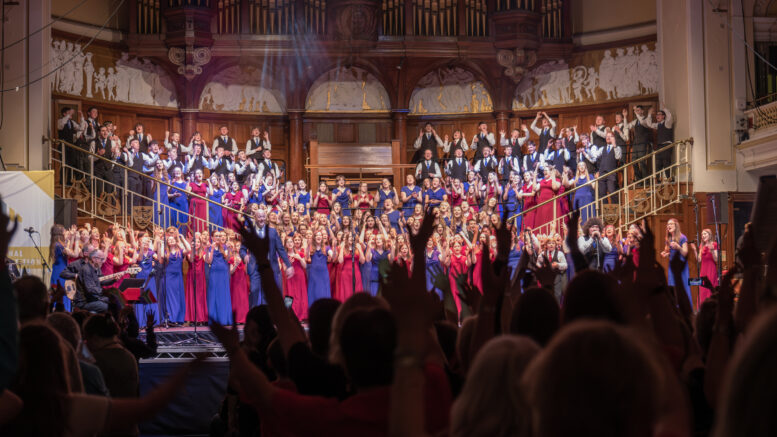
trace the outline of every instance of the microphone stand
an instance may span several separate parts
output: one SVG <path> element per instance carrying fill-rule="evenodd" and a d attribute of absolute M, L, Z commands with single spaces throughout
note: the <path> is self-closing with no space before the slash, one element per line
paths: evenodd
<path fill-rule="evenodd" d="M 26 231 L 36 250 L 39 255 L 42 262 L 43 274 L 44 284 L 45 282 L 45 276 L 47 271 L 51 274 L 51 268 L 47 262 L 38 244 L 32 236 L 32 234 L 37 232 L 33 230 Z M 0 160 L 1 163 L 1 157 Z"/>

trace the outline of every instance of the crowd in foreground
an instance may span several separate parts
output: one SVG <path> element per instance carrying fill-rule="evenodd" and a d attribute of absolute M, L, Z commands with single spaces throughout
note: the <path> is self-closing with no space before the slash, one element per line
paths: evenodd
<path fill-rule="evenodd" d="M 549 265 L 531 266 L 530 248 L 522 248 L 516 269 L 508 268 L 512 235 L 506 225 L 495 228 L 496 247 L 483 246 L 482 293 L 471 293 L 461 304 L 470 310 L 459 327 L 448 281 L 438 281 L 444 297 L 427 290 L 425 250 L 434 233 L 433 216 L 426 214 L 407 240 L 413 263 L 391 262 L 381 274 L 379 296 L 359 292 L 342 301 L 321 298 L 310 307 L 308 331 L 303 330 L 294 312 L 286 308 L 270 257 L 273 241 L 267 227 L 249 220 L 238 232 L 247 251 L 255 258 L 266 303 L 250 310 L 241 343 L 237 330 L 211 320 L 211 328 L 230 355 L 229 395 L 212 428 L 213 435 L 305 435 L 602 436 L 774 435 L 774 363 L 777 358 L 777 311 L 772 305 L 777 272 L 762 266 L 777 263 L 777 245 L 766 256 L 757 250 L 751 229 L 746 230 L 735 263 L 696 314 L 683 288 L 670 286 L 657 260 L 656 237 L 648 226 L 640 226 L 638 249 L 608 274 L 593 268 L 576 243 L 579 215 L 572 214 L 567 240 L 576 274 L 564 288 L 561 304 L 552 296 L 555 278 Z M 128 345 L 140 346 L 125 334 L 133 328 L 120 325 L 111 313 L 65 312 L 51 301 L 40 278 L 25 277 L 12 284 L 6 271 L 0 277 L 0 349 L 0 425 L 3 435 L 95 435 L 105 432 L 137 433 L 136 423 L 152 417 L 184 387 L 191 365 L 140 399 L 136 388 L 115 377 L 119 372 L 138 373 Z M 0 214 L 0 253 L 4 257 L 17 226 Z M 84 365 L 89 357 L 98 363 L 110 397 L 93 392 L 94 370 Z M 669 276 L 679 285 L 688 262 L 678 252 L 671 257 Z M 100 366 L 101 362 L 122 363 L 128 367 Z M 133 310 L 117 316 L 134 319 Z"/>

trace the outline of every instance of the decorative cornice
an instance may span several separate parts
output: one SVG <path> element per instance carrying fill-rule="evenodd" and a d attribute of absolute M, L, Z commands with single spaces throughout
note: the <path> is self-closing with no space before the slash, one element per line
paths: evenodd
<path fill-rule="evenodd" d="M 112 43 L 119 43 L 123 42 L 126 36 L 122 31 L 106 28 L 101 31 L 99 27 L 94 25 L 77 22 L 65 19 L 60 19 L 52 25 L 52 29 L 88 38 L 91 38 L 99 32 L 95 39 Z M 57 18 L 59 17 L 53 16 L 51 18 Z"/>

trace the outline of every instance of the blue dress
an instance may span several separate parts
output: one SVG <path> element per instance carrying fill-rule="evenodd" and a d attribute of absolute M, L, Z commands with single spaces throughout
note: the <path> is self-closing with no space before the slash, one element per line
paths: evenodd
<path fill-rule="evenodd" d="M 439 251 L 435 248 L 431 254 L 425 249 L 426 263 L 426 285 L 427 291 L 434 291 L 438 295 L 440 299 L 443 299 L 443 292 L 438 288 L 434 287 L 434 276 L 435 272 L 439 272 L 440 274 L 444 274 L 444 270 L 439 258 Z"/>
<path fill-rule="evenodd" d="M 414 193 L 419 193 L 422 191 L 420 187 L 414 186 L 412 190 L 406 186 L 400 190 L 408 197 L 408 200 L 404 203 L 402 208 L 404 213 L 405 218 L 409 217 L 413 214 L 414 210 L 414 206 L 420 202 L 415 198 L 410 196 Z"/>
<path fill-rule="evenodd" d="M 304 192 L 306 193 L 301 193 L 297 195 L 297 204 L 300 204 L 305 206 L 304 214 L 307 215 L 311 199 L 311 193 L 309 192 Z"/>
<path fill-rule="evenodd" d="M 581 214 L 580 219 L 581 224 L 585 223 L 589 218 L 595 216 L 595 205 L 593 205 L 595 199 L 595 195 L 593 185 L 589 182 L 594 179 L 590 174 L 587 181 L 585 178 L 576 178 L 576 186 L 581 188 L 577 189 L 574 194 L 573 209 L 579 209 Z"/>
<path fill-rule="evenodd" d="M 341 205 L 342 209 L 342 216 L 351 216 L 350 204 L 350 200 L 351 190 L 346 187 L 341 190 L 339 187 L 334 190 L 339 194 L 336 194 L 335 201 Z"/>
<path fill-rule="evenodd" d="M 185 226 L 188 222 L 188 200 L 186 190 L 188 183 L 185 181 L 171 183 L 178 189 L 171 189 L 170 194 L 176 194 L 170 196 L 170 200 L 169 203 L 172 208 L 170 211 L 170 225 L 178 227 L 182 233 L 185 228 Z"/>
<path fill-rule="evenodd" d="M 59 278 L 62 271 L 67 267 L 68 259 L 64 252 L 64 246 L 57 242 L 55 246 L 54 261 L 52 267 L 52 271 L 50 280 L 50 284 L 52 287 L 56 285 L 60 287 L 64 287 L 64 279 Z M 70 299 L 65 295 L 63 299 L 64 310 L 70 312 L 72 309 L 72 304 Z"/>
<path fill-rule="evenodd" d="M 165 269 L 165 311 L 170 322 L 177 323 L 184 323 L 185 319 L 185 292 L 182 269 L 183 254 L 180 251 L 179 252 L 170 254 Z"/>
<path fill-rule="evenodd" d="M 507 214 L 508 218 L 520 213 L 521 211 L 521 206 L 517 196 L 517 192 L 511 188 L 507 191 L 506 207 L 507 209 Z M 519 216 L 515 218 L 515 226 L 521 230 L 522 218 L 523 217 Z"/>
<path fill-rule="evenodd" d="M 157 283 L 154 268 L 153 251 L 149 251 L 142 258 L 138 264 L 142 270 L 136 275 L 136 278 L 147 279 L 144 285 L 143 291 L 149 291 L 156 299 L 160 299 L 157 292 Z M 141 303 L 134 304 L 135 314 L 140 326 L 144 326 L 146 319 L 146 313 L 151 312 L 154 316 L 156 325 L 162 324 L 163 320 L 160 314 L 158 302 L 149 304 Z"/>
<path fill-rule="evenodd" d="M 211 233 L 219 229 L 215 226 L 223 227 L 223 223 L 222 208 L 209 202 L 209 220 L 212 225 L 210 231 Z M 208 196 L 208 199 L 221 204 L 224 193 L 222 189 L 214 190 L 212 195 Z"/>
<path fill-rule="evenodd" d="M 390 213 L 387 214 L 390 225 L 393 228 L 398 232 L 400 232 L 399 219 L 400 221 L 400 215 L 399 211 L 395 210 Z"/>
<path fill-rule="evenodd" d="M 688 283 L 689 275 L 689 268 L 687 262 L 682 273 L 682 279 L 683 283 L 681 284 L 688 298 L 689 303 L 693 306 L 693 301 L 691 295 L 690 287 Z M 683 257 L 679 252 L 679 250 L 673 249 L 670 248 L 669 260 L 671 261 L 676 254 L 681 257 L 681 259 L 685 261 L 687 257 Z M 675 286 L 674 276 L 669 269 L 668 272 L 668 282 L 667 282 L 669 286 Z M 687 242 L 687 237 L 683 234 L 681 234 L 678 244 L 681 246 Z"/>
<path fill-rule="evenodd" d="M 154 201 L 154 214 L 153 221 L 155 225 L 167 228 L 170 224 L 170 210 L 168 196 L 168 188 L 166 185 L 156 184 L 156 191 L 153 196 Z M 139 319 L 140 323 L 144 323 L 140 320 L 145 320 L 145 316 L 143 319 Z M 169 180 L 162 180 L 165 182 L 169 182 Z"/>
<path fill-rule="evenodd" d="M 362 282 L 361 287 L 361 291 L 366 291 L 370 290 L 371 279 L 372 263 L 366 261 L 366 258 L 364 262 L 359 265 L 361 276 Z"/>
<path fill-rule="evenodd" d="M 387 195 L 382 189 L 378 189 L 378 203 L 375 212 L 375 217 L 380 217 L 383 213 L 383 207 L 386 199 L 390 199 L 395 202 L 395 194 L 394 190 L 390 190 Z"/>
<path fill-rule="evenodd" d="M 371 268 L 369 276 L 370 284 L 368 289 L 371 295 L 376 296 L 379 290 L 380 278 L 379 269 L 380 263 L 384 260 L 388 259 L 389 251 L 385 249 L 382 253 L 377 251 L 376 249 L 371 249 L 372 253 L 372 259 L 370 263 Z"/>
<path fill-rule="evenodd" d="M 439 203 L 432 203 L 432 201 L 436 201 L 443 202 L 444 198 L 447 193 L 443 188 L 439 188 L 436 190 L 430 189 L 426 191 L 426 196 L 428 196 L 430 202 L 428 206 L 439 206 Z"/>
<path fill-rule="evenodd" d="M 324 298 L 331 298 L 330 278 L 327 263 L 327 258 L 326 249 L 319 249 L 311 254 L 311 261 L 307 268 L 308 272 L 308 305 L 312 305 L 316 300 Z"/>
<path fill-rule="evenodd" d="M 612 245 L 612 249 L 606 254 L 605 252 L 602 266 L 604 272 L 610 272 L 615 269 L 618 258 L 618 250 L 616 245 Z"/>
<path fill-rule="evenodd" d="M 229 265 L 220 251 L 214 248 L 213 251 L 213 258 L 210 267 L 207 291 L 207 298 L 209 318 L 216 321 L 225 326 L 232 324 L 232 310 L 230 288 L 230 280 Z"/>

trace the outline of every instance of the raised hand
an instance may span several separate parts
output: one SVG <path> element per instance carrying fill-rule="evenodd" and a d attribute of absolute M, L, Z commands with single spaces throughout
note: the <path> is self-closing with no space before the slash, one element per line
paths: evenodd
<path fill-rule="evenodd" d="M 0 212 L 0 266 L 4 266 L 1 268 L 5 268 L 5 260 L 11 240 L 18 228 L 18 216 L 14 217 L 13 224 L 9 230 L 10 217 L 4 212 Z M 2 196 L 0 196 L 0 204 L 2 204 Z"/>
<path fill-rule="evenodd" d="M 232 318 L 233 322 L 231 329 L 225 327 L 216 321 L 211 319 L 210 324 L 211 331 L 214 333 L 229 355 L 232 355 L 240 349 L 240 343 L 238 330 L 236 324 L 236 316 L 234 313 Z"/>

